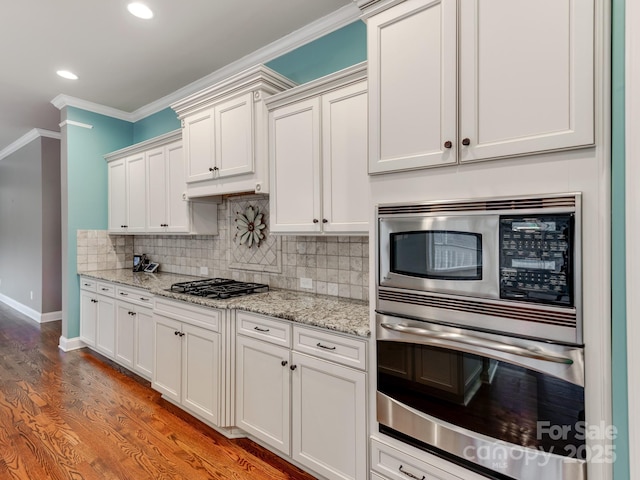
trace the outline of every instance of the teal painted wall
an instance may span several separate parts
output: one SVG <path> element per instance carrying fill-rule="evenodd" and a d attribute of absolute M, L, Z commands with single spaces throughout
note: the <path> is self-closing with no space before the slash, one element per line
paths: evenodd
<path fill-rule="evenodd" d="M 133 124 L 125 121 L 71 107 L 67 107 L 67 119 L 91 125 L 91 129 L 71 125 L 67 126 L 68 235 L 69 241 L 66 246 L 68 259 L 68 304 L 67 331 L 62 333 L 67 339 L 79 336 L 79 280 L 77 274 L 77 263 L 76 232 L 80 229 L 106 229 L 108 224 L 107 215 L 107 167 L 103 155 L 132 144 L 133 135 Z"/>
<path fill-rule="evenodd" d="M 613 422 L 619 432 L 615 443 L 617 460 L 614 465 L 614 480 L 628 480 L 630 476 L 629 464 L 628 393 L 627 379 L 626 308 L 625 219 L 625 47 L 624 43 L 625 33 L 625 0 L 613 0 L 612 5 L 612 354 Z"/>
<path fill-rule="evenodd" d="M 296 82 L 302 84 L 329 74 L 363 61 L 367 60 L 366 41 L 366 26 L 361 20 L 357 21 L 266 63 L 268 67 Z"/>
<path fill-rule="evenodd" d="M 168 107 L 167 108 L 133 123 L 133 143 L 138 143 L 158 136 L 180 128 L 181 124 L 177 117 L 177 113 Z"/>

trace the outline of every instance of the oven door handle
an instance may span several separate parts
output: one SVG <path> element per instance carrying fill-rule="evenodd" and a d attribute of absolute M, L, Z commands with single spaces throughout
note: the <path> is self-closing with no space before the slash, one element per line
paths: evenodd
<path fill-rule="evenodd" d="M 540 350 L 536 348 L 523 347 L 504 343 L 469 335 L 463 335 L 451 332 L 442 332 L 400 324 L 384 323 L 380 323 L 380 327 L 390 330 L 398 332 L 411 334 L 436 340 L 442 340 L 494 350 L 504 353 L 518 355 L 524 357 L 556 363 L 570 365 L 574 363 L 572 359 L 567 357 L 554 355 Z"/>

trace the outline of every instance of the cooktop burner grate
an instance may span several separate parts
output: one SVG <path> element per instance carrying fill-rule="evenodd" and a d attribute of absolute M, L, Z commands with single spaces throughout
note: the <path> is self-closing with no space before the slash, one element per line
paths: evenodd
<path fill-rule="evenodd" d="M 223 299 L 243 295 L 266 292 L 269 290 L 269 286 L 265 284 L 238 281 L 229 279 L 216 278 L 175 283 L 171 287 L 170 291 L 191 295 L 210 298 L 218 298 Z"/>

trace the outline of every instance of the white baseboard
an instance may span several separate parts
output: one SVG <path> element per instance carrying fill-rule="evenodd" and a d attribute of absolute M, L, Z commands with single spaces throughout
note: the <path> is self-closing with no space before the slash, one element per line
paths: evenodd
<path fill-rule="evenodd" d="M 59 349 L 65 352 L 67 352 L 85 347 L 84 342 L 78 337 L 68 339 L 62 335 L 59 340 Z"/>
<path fill-rule="evenodd" d="M 54 312 L 41 313 L 13 299 L 2 294 L 0 294 L 0 301 L 38 323 L 43 323 L 60 320 L 62 319 L 62 311 Z"/>

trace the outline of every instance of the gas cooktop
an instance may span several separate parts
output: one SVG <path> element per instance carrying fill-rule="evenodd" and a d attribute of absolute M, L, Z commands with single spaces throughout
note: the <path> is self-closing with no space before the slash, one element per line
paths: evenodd
<path fill-rule="evenodd" d="M 171 285 L 170 291 L 208 298 L 217 298 L 222 299 L 249 294 L 266 292 L 269 290 L 269 286 L 265 284 L 238 281 L 229 279 L 217 278 L 206 279 L 193 281 L 175 283 Z"/>

